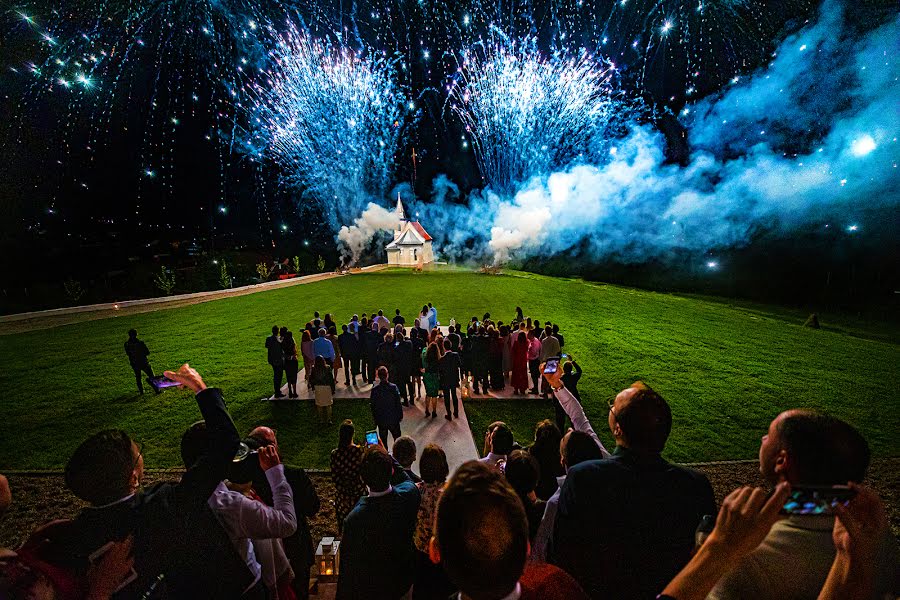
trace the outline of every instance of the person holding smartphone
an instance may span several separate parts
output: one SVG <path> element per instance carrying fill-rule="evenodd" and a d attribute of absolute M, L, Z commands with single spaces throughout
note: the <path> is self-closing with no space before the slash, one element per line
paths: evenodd
<path fill-rule="evenodd" d="M 834 509 L 817 514 L 791 514 L 774 525 L 759 545 L 718 582 L 709 595 L 710 600 L 722 600 L 752 597 L 761 600 L 788 598 L 816 597 L 828 578 L 835 553 L 833 534 L 835 527 Z M 865 479 L 870 459 L 869 446 L 863 436 L 851 425 L 837 418 L 808 409 L 796 409 L 783 412 L 774 419 L 762 439 L 759 453 L 761 473 L 772 486 L 788 483 L 794 492 L 808 486 L 849 486 L 853 488 Z M 880 536 L 870 560 L 870 578 L 873 591 L 872 598 L 894 597 L 900 594 L 900 550 L 895 539 L 885 532 Z M 780 582 L 776 590 L 768 583 L 773 581 Z"/>

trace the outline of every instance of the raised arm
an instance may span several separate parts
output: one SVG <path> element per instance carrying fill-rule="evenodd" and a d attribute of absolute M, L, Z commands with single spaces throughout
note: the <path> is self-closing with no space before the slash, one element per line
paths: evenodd
<path fill-rule="evenodd" d="M 572 422 L 575 430 L 588 434 L 593 439 L 600 449 L 604 458 L 609 458 L 610 454 L 594 430 L 580 403 L 561 383 L 558 386 L 553 388 L 555 396 Z"/>
<path fill-rule="evenodd" d="M 297 520 L 294 507 L 292 491 L 284 473 L 284 466 L 281 462 L 275 446 L 268 446 L 259 449 L 259 460 L 272 491 L 273 506 L 269 507 L 264 503 L 248 499 L 243 503 L 237 531 L 237 536 L 255 539 L 283 538 L 291 535 L 297 530 Z"/>
<path fill-rule="evenodd" d="M 833 532 L 833 539 L 836 551 L 835 559 L 825 583 L 817 600 L 865 600 L 874 596 L 875 571 L 877 562 L 878 551 L 888 529 L 888 521 L 882 502 L 873 490 L 850 482 L 851 487 L 858 493 L 850 502 L 849 507 L 835 506 L 836 517 Z"/>
<path fill-rule="evenodd" d="M 191 505 L 195 506 L 204 504 L 218 484 L 225 478 L 227 466 L 234 457 L 240 442 L 240 437 L 226 409 L 221 391 L 217 388 L 207 388 L 198 372 L 185 363 L 178 371 L 165 371 L 165 376 L 180 383 L 195 393 L 197 403 L 206 425 L 208 436 L 208 445 L 199 458 L 191 465 L 186 465 L 187 470 L 176 490 L 176 501 L 185 506 Z"/>
<path fill-rule="evenodd" d="M 735 490 L 724 500 L 713 531 L 691 560 L 666 587 L 661 596 L 681 600 L 704 600 L 719 580 L 739 563 L 741 559 L 756 548 L 764 539 L 779 517 L 779 512 L 790 492 L 790 486 L 782 482 L 770 497 L 764 489 L 745 487 Z"/>

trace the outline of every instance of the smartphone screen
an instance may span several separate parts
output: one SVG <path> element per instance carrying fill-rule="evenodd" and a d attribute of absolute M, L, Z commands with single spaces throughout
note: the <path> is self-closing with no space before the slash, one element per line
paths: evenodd
<path fill-rule="evenodd" d="M 560 357 L 554 357 L 547 360 L 544 368 L 543 373 L 547 374 L 551 374 L 556 373 L 559 367 Z"/>
<path fill-rule="evenodd" d="M 152 386 L 157 389 L 162 389 L 181 386 L 182 384 L 164 376 L 160 375 L 160 376 L 149 377 L 149 381 Z"/>
<path fill-rule="evenodd" d="M 377 445 L 379 442 L 379 438 L 376 430 L 366 432 L 366 441 L 367 445 Z"/>
<path fill-rule="evenodd" d="M 837 504 L 847 505 L 855 495 L 855 491 L 844 485 L 834 486 L 796 486 L 792 488 L 791 494 L 782 508 L 782 513 L 792 515 L 828 515 L 833 514 L 833 507 Z"/>

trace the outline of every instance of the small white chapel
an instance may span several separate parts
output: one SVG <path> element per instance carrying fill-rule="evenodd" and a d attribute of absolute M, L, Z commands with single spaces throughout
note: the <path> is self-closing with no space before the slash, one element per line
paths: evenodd
<path fill-rule="evenodd" d="M 396 210 L 400 217 L 398 228 L 394 232 L 394 239 L 386 246 L 388 265 L 409 266 L 421 266 L 434 262 L 432 246 L 432 238 L 417 220 L 406 218 L 402 203 L 398 194 L 397 208 Z"/>

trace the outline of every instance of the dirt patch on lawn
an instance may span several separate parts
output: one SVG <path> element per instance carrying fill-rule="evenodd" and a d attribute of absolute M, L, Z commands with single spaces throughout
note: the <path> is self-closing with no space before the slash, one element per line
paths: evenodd
<path fill-rule="evenodd" d="M 0 547 L 15 548 L 23 542 L 34 528 L 53 519 L 72 518 L 84 505 L 66 489 L 61 474 L 43 474 L 12 474 L 8 475 L 14 498 L 13 504 L 9 511 L 0 521 Z M 900 540 L 900 458 L 873 460 L 866 483 L 874 488 L 885 502 L 893 533 Z M 734 489 L 742 485 L 764 485 L 756 462 L 691 465 L 704 473 L 710 478 L 718 503 Z M 337 533 L 334 508 L 334 488 L 329 473 L 310 473 L 320 497 L 322 508 L 310 523 L 314 540 Z M 167 480 L 177 480 L 181 474 L 179 470 L 146 472 L 145 485 Z"/>

